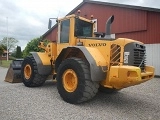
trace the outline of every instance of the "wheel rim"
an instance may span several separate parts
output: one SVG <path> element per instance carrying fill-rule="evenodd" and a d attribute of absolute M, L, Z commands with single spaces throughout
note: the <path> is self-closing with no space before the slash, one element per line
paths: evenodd
<path fill-rule="evenodd" d="M 62 77 L 63 81 L 63 85 L 66 91 L 69 92 L 74 92 L 76 90 L 78 82 L 78 79 L 76 73 L 71 69 L 69 69 L 65 71 Z"/>
<path fill-rule="evenodd" d="M 28 64 L 27 64 L 24 69 L 24 75 L 26 79 L 29 79 L 31 76 L 32 70 L 30 65 Z"/>

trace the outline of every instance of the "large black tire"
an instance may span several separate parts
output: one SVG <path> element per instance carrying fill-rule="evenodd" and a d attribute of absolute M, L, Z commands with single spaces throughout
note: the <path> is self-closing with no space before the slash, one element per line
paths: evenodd
<path fill-rule="evenodd" d="M 90 100 L 91 99 L 95 96 L 98 91 L 99 85 L 99 83 L 91 80 L 91 78 L 88 64 L 81 59 L 79 58 L 69 58 L 65 60 L 64 60 L 59 67 L 58 70 L 56 80 L 57 78 L 57 88 L 60 95 L 63 99 L 65 101 L 72 104 L 75 104 Z M 65 84 L 69 84 L 72 81 L 74 81 L 74 78 L 77 78 L 77 83 L 76 81 L 74 82 L 78 85 L 75 87 L 71 88 L 71 90 L 66 89 Z M 65 83 L 63 82 L 67 80 L 68 79 L 67 83 Z"/>
<path fill-rule="evenodd" d="M 25 86 L 30 87 L 35 87 L 42 86 L 44 83 L 47 77 L 46 75 L 41 75 L 38 73 L 37 66 L 35 59 L 32 57 L 26 57 L 23 62 L 22 65 L 21 71 L 22 77 L 22 82 L 23 82 Z"/>

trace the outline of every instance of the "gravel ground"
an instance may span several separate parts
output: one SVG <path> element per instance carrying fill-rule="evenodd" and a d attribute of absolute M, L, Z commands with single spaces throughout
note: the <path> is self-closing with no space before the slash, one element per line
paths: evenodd
<path fill-rule="evenodd" d="M 95 98 L 90 101 L 77 105 L 68 104 L 61 99 L 58 93 L 56 88 L 56 84 L 52 81 L 47 81 L 42 87 L 34 88 L 29 88 L 25 87 L 22 83 L 11 84 L 11 83 L 4 82 L 4 80 L 7 70 L 8 69 L 0 67 L 0 120 L 63 120 L 103 120 L 107 120 L 105 119 L 112 120 L 160 120 L 160 78 L 156 78 L 143 84 L 128 88 L 122 90 L 117 93 L 108 95 L 109 94 L 101 93 L 99 92 Z"/>

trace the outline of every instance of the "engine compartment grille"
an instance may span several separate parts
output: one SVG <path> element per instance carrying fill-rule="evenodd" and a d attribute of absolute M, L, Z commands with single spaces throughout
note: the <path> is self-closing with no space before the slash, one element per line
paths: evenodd
<path fill-rule="evenodd" d="M 145 46 L 137 44 L 135 45 L 137 46 L 134 50 L 134 58 L 133 65 L 141 68 L 142 73 L 143 72 L 145 68 L 146 62 L 146 56 L 145 52 L 146 54 Z"/>
<path fill-rule="evenodd" d="M 129 65 L 138 67 L 142 70 L 140 71 L 143 72 L 145 71 L 146 59 L 146 46 L 145 48 L 144 44 L 139 43 L 135 42 L 131 42 L 131 43 L 126 44 L 124 48 L 124 60 L 123 64 L 125 65 Z"/>

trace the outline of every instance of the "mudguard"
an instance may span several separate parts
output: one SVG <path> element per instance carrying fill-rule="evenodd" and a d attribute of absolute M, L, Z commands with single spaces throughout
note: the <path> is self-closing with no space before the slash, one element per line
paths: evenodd
<path fill-rule="evenodd" d="M 51 61 L 49 60 L 52 58 L 48 57 L 49 56 L 45 53 L 39 52 L 31 52 L 31 53 L 35 60 L 37 64 L 38 73 L 42 75 L 50 75 L 52 71 Z"/>
<path fill-rule="evenodd" d="M 66 55 L 70 56 L 69 55 L 69 51 L 72 50 L 74 51 L 74 49 L 77 49 L 81 51 L 84 55 L 90 66 L 90 70 L 91 76 L 92 81 L 101 81 L 106 79 L 106 77 L 107 65 L 105 60 L 101 53 L 100 53 L 98 49 L 89 47 L 79 46 L 77 46 L 73 47 L 68 47 L 63 49 L 57 58 L 55 63 L 55 67 L 56 73 L 59 66 L 64 59 L 69 58 Z"/>

